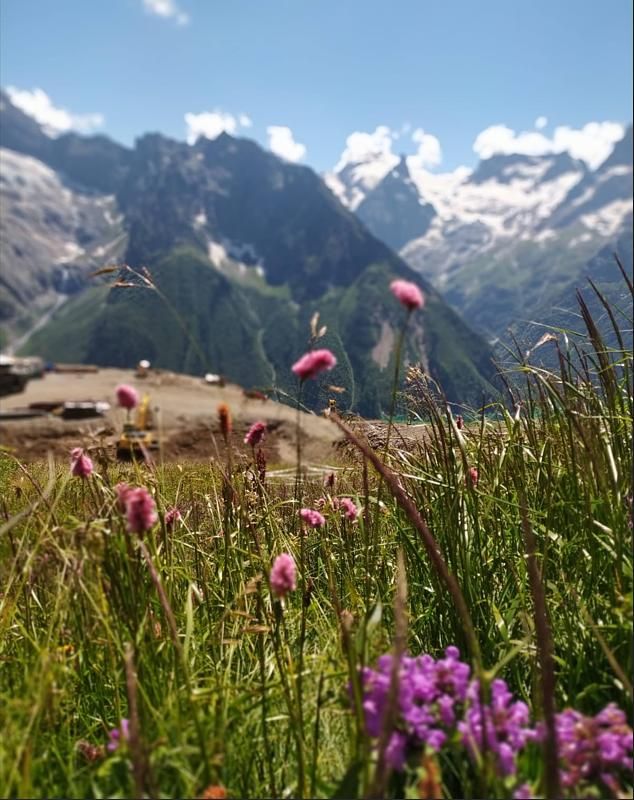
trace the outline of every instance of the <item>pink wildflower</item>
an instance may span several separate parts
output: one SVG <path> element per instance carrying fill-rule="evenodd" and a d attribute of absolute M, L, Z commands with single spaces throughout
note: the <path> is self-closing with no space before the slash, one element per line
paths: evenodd
<path fill-rule="evenodd" d="M 416 284 L 400 279 L 391 282 L 390 287 L 391 292 L 402 305 L 410 311 L 424 307 L 425 298 L 423 294 Z"/>
<path fill-rule="evenodd" d="M 300 517 L 306 524 L 313 528 L 317 528 L 323 526 L 325 523 L 325 518 L 321 513 L 313 509 L 307 508 L 300 509 Z"/>
<path fill-rule="evenodd" d="M 84 452 L 81 448 L 74 448 L 71 452 L 71 464 L 70 469 L 71 475 L 75 477 L 86 478 L 93 472 L 93 462 Z"/>
<path fill-rule="evenodd" d="M 118 403 L 121 407 L 129 411 L 137 406 L 139 401 L 139 397 L 137 391 L 131 386 L 124 384 L 122 384 L 116 387 L 115 391 Z"/>
<path fill-rule="evenodd" d="M 316 377 L 319 374 L 324 371 L 333 369 L 337 363 L 336 357 L 328 349 L 318 349 L 307 353 L 298 360 L 292 367 L 292 371 L 296 375 L 303 381 L 307 379 Z"/>
<path fill-rule="evenodd" d="M 110 753 L 116 751 L 122 743 L 127 742 L 129 738 L 129 720 L 123 717 L 120 721 L 120 726 L 111 730 L 109 733 L 109 741 L 107 745 L 107 749 Z"/>
<path fill-rule="evenodd" d="M 244 442 L 252 447 L 254 447 L 261 443 L 267 430 L 267 424 L 261 421 L 257 421 L 251 425 L 245 437 Z"/>
<path fill-rule="evenodd" d="M 126 510 L 126 501 L 127 495 L 134 489 L 124 482 L 121 482 L 116 484 L 114 488 L 117 498 L 116 502 L 118 510 L 122 513 Z"/>
<path fill-rule="evenodd" d="M 142 487 L 132 489 L 125 495 L 125 502 L 127 522 L 127 528 L 129 532 L 141 533 L 150 529 L 156 522 L 158 518 L 155 502 L 146 488 Z"/>
<path fill-rule="evenodd" d="M 477 468 L 471 467 L 468 472 L 468 479 L 470 483 L 473 487 L 477 486 L 479 479 L 479 473 Z"/>
<path fill-rule="evenodd" d="M 269 578 L 271 589 L 276 596 L 280 597 L 284 597 L 288 592 L 296 589 L 296 566 L 293 557 L 287 553 L 281 553 L 275 560 L 271 569 Z"/>
<path fill-rule="evenodd" d="M 344 497 L 340 499 L 340 508 L 342 508 L 344 512 L 344 516 L 351 521 L 355 521 L 359 515 L 359 511 L 357 507 L 353 501 L 350 498 Z"/>
<path fill-rule="evenodd" d="M 166 527 L 170 529 L 174 526 L 176 522 L 180 521 L 182 517 L 181 511 L 176 507 L 172 507 L 166 511 L 165 516 L 165 523 Z"/>

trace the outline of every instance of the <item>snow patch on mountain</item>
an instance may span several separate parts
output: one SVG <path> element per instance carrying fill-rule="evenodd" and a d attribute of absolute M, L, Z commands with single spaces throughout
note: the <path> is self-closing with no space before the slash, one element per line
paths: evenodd
<path fill-rule="evenodd" d="M 632 204 L 631 200 L 615 200 L 615 201 L 603 207 L 595 213 L 585 214 L 580 217 L 581 223 L 591 230 L 598 232 L 600 236 L 610 237 L 615 235 L 622 227 L 628 215 L 632 214 Z"/>
<path fill-rule="evenodd" d="M 218 241 L 209 238 L 207 243 L 208 255 L 209 259 L 218 270 L 234 277 L 246 277 L 251 270 L 260 277 L 265 278 L 264 260 L 258 254 L 252 244 L 232 241 L 228 239 L 222 239 Z"/>
<path fill-rule="evenodd" d="M 392 153 L 384 152 L 358 162 L 340 163 L 335 171 L 324 176 L 325 182 L 342 203 L 354 212 L 367 196 L 399 163 L 399 157 Z"/>
<path fill-rule="evenodd" d="M 123 251 L 126 235 L 120 224 L 122 219 L 113 196 L 80 191 L 67 185 L 57 173 L 37 159 L 0 147 L 0 265 L 0 297 L 5 293 L 18 303 L 13 311 L 3 321 L 9 331 L 30 325 L 34 316 L 46 314 L 50 308 L 57 307 L 59 301 L 85 284 L 89 272 L 102 265 L 107 258 L 117 258 Z"/>

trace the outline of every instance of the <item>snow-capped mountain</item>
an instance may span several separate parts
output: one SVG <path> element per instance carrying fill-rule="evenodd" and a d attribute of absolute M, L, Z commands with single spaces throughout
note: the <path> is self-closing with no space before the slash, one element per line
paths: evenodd
<path fill-rule="evenodd" d="M 388 172 L 371 191 L 366 194 L 356 208 L 356 214 L 373 233 L 397 251 L 413 239 L 419 237 L 427 232 L 436 214 L 435 208 L 422 197 L 420 190 L 411 177 L 406 158 L 402 156 L 397 164 Z"/>
<path fill-rule="evenodd" d="M 533 309 L 544 306 L 551 292 L 558 291 L 578 277 L 582 282 L 584 265 L 601 249 L 612 242 L 632 219 L 632 127 L 606 160 L 594 171 L 565 152 L 538 156 L 518 155 L 496 155 L 481 161 L 476 170 L 461 169 L 449 174 L 434 174 L 422 168 L 416 156 L 401 159 L 397 165 L 391 153 L 368 157 L 359 163 L 337 164 L 338 170 L 324 177 L 327 184 L 347 206 L 356 212 L 375 235 L 396 247 L 410 265 L 432 281 L 470 322 L 491 335 L 499 335 L 511 323 L 529 317 Z M 417 207 L 426 212 L 412 215 L 412 209 Z"/>

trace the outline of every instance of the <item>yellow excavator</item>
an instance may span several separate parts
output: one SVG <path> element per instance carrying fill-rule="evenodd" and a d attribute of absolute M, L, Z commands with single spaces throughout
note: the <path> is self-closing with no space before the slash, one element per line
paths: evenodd
<path fill-rule="evenodd" d="M 159 445 L 154 433 L 153 420 L 149 395 L 145 394 L 137 409 L 134 423 L 129 421 L 124 423 L 123 430 L 117 444 L 116 453 L 118 460 L 146 460 L 152 451 L 156 451 Z"/>

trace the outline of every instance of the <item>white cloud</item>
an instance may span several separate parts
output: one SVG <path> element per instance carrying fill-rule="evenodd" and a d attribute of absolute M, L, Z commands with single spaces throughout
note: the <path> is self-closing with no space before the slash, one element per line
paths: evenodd
<path fill-rule="evenodd" d="M 147 12 L 167 19 L 173 19 L 177 24 L 182 26 L 188 24 L 190 20 L 189 15 L 180 9 L 178 5 L 172 0 L 143 0 L 143 6 Z"/>
<path fill-rule="evenodd" d="M 625 128 L 619 123 L 606 121 L 588 123 L 578 130 L 567 126 L 557 126 L 551 138 L 540 132 L 523 132 L 517 133 L 512 129 L 504 125 L 494 125 L 484 130 L 477 136 L 472 149 L 484 160 L 496 154 L 511 154 L 542 155 L 567 151 L 572 157 L 583 160 L 593 169 L 599 166 L 608 156 L 612 150 L 615 142 L 623 137 Z"/>
<path fill-rule="evenodd" d="M 346 138 L 346 146 L 334 171 L 338 172 L 348 164 L 352 164 L 387 156 L 392 156 L 392 143 L 397 134 L 387 126 L 379 125 L 373 133 L 355 131 Z"/>
<path fill-rule="evenodd" d="M 297 162 L 301 160 L 306 153 L 306 146 L 295 141 L 292 130 L 286 126 L 267 126 L 267 132 L 269 139 L 269 148 L 273 153 L 286 160 L 292 162 Z"/>
<path fill-rule="evenodd" d="M 239 127 L 252 127 L 252 120 L 245 114 L 241 114 L 237 117 L 230 113 L 219 110 L 197 113 L 187 112 L 184 117 L 187 127 L 187 142 L 193 145 L 200 136 L 213 140 L 223 132 L 233 135 L 237 132 Z"/>
<path fill-rule="evenodd" d="M 442 152 L 440 143 L 437 137 L 431 134 L 427 133 L 422 129 L 418 127 L 412 134 L 412 140 L 419 145 L 416 155 L 412 157 L 420 167 L 434 167 L 439 165 L 442 160 Z"/>
<path fill-rule="evenodd" d="M 40 124 L 45 132 L 50 136 L 54 137 L 71 130 L 75 130 L 82 133 L 89 133 L 104 125 L 105 119 L 102 113 L 74 114 L 65 109 L 54 106 L 50 98 L 42 89 L 38 88 L 31 90 L 21 90 L 15 87 L 9 86 L 6 90 L 12 103 Z"/>
<path fill-rule="evenodd" d="M 411 131 L 410 123 L 406 123 L 397 131 L 385 125 L 380 125 L 372 132 L 355 131 L 346 138 L 346 146 L 334 170 L 338 174 L 347 164 L 361 164 L 371 162 L 382 165 L 383 170 L 387 172 L 397 164 L 399 159 L 392 149 L 394 142 Z M 423 168 L 434 167 L 441 163 L 442 155 L 440 143 L 437 137 L 419 128 L 411 132 L 411 140 L 418 145 L 416 154 L 409 157 L 408 162 L 415 168 Z"/>
<path fill-rule="evenodd" d="M 542 115 L 537 117 L 534 123 L 534 127 L 539 130 L 540 130 L 546 127 L 548 123 L 548 118 Z"/>

